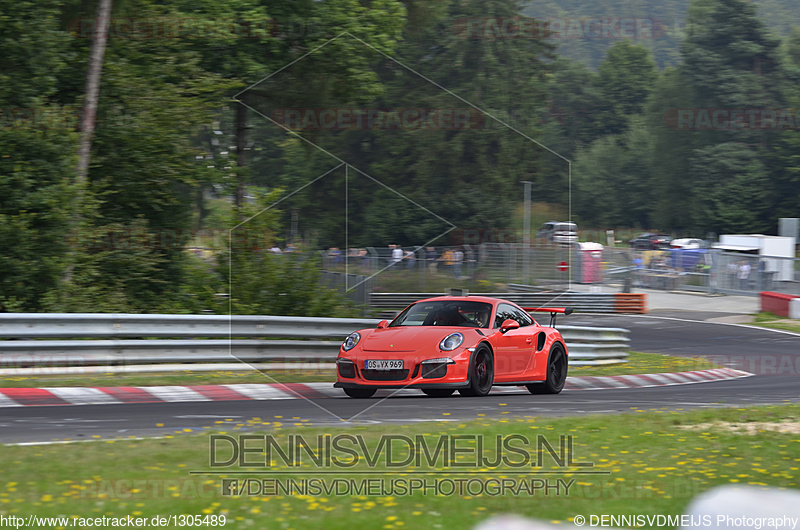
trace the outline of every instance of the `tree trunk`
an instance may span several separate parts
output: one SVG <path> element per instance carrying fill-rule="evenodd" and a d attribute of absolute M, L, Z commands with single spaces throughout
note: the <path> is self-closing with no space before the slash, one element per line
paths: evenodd
<path fill-rule="evenodd" d="M 248 127 L 247 118 L 247 107 L 241 103 L 237 105 L 236 116 L 236 133 L 237 179 L 235 195 L 235 205 L 240 208 L 244 203 L 245 187 L 245 169 L 247 162 L 245 151 L 247 139 L 247 131 Z"/>
<path fill-rule="evenodd" d="M 79 248 L 81 226 L 85 212 L 85 199 L 92 142 L 95 126 L 99 95 L 99 87 L 107 39 L 113 0 L 98 0 L 97 13 L 86 78 L 85 98 L 82 111 L 78 155 L 78 162 L 74 184 L 77 195 L 70 225 L 71 231 L 71 244 L 67 256 L 67 263 L 62 280 L 66 283 L 71 283 Z"/>
<path fill-rule="evenodd" d="M 81 122 L 80 137 L 76 183 L 82 200 L 87 179 L 98 104 L 100 81 L 105 51 L 107 43 L 108 31 L 112 6 L 112 0 L 98 0 L 97 14 L 86 79 L 86 90 Z"/>

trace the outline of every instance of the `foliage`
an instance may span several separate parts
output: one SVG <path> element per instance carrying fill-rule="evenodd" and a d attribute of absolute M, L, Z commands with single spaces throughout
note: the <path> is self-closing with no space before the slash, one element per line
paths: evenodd
<path fill-rule="evenodd" d="M 606 134 L 618 134 L 624 131 L 628 118 L 641 113 L 646 100 L 652 89 L 656 76 L 655 64 L 646 48 L 632 44 L 626 39 L 609 49 L 607 56 L 599 66 L 596 84 L 601 95 L 602 103 L 598 111 L 600 126 Z"/>
<path fill-rule="evenodd" d="M 275 244 L 275 235 L 279 227 L 277 219 L 280 212 L 271 208 L 283 191 L 279 189 L 260 195 L 255 202 L 234 213 L 236 217 L 230 220 L 231 229 L 227 249 L 216 256 L 216 269 L 218 277 L 222 280 L 221 292 L 227 292 L 230 298 L 229 310 L 235 314 L 271 314 L 293 316 L 334 316 L 353 315 L 354 311 L 339 293 L 320 285 L 320 262 L 314 253 L 300 250 L 276 255 L 270 250 Z M 210 294 L 206 286 L 206 298 Z M 242 221 L 234 225 L 237 219 Z M 200 281 L 205 280 L 201 274 Z"/>
<path fill-rule="evenodd" d="M 75 172 L 78 121 L 90 43 L 81 26 L 95 15 L 93 0 L 0 1 L 0 303 L 5 311 L 210 311 L 281 312 L 323 314 L 343 302 L 318 287 L 312 250 L 333 246 L 422 245 L 450 229 L 506 229 L 516 225 L 523 181 L 533 181 L 534 200 L 575 216 L 582 226 L 638 226 L 705 236 L 708 231 L 771 231 L 781 216 L 796 216 L 800 192 L 800 136 L 796 127 L 680 127 L 675 118 L 681 110 L 790 109 L 800 106 L 800 31 L 791 0 L 679 0 L 593 3 L 582 0 L 526 4 L 513 0 L 457 1 L 342 0 L 286 2 L 279 0 L 119 0 L 113 4 L 115 20 L 206 21 L 212 25 L 210 34 L 184 26 L 176 37 L 164 34 L 165 26 L 140 36 L 114 28 L 105 57 L 86 201 L 76 204 Z M 655 38 L 567 40 L 546 32 L 522 38 L 464 35 L 464 20 L 518 20 L 521 14 L 557 21 L 615 16 L 658 20 Z M 298 109 L 427 109 L 436 114 L 467 108 L 471 116 L 468 128 L 358 127 L 284 129 L 275 126 L 281 110 Z M 226 233 L 269 199 L 282 202 L 246 226 L 265 224 L 260 247 L 191 253 L 195 231 L 210 227 Z M 229 200 L 244 180 L 252 202 L 237 210 Z M 278 256 L 263 249 L 304 242 L 307 252 Z M 246 120 L 236 116 L 241 105 L 230 98 L 245 88 Z M 569 182 L 566 159 L 573 161 L 573 182 Z M 247 140 L 237 154 L 236 140 Z"/>
<path fill-rule="evenodd" d="M 58 90 L 57 75 L 67 68 L 66 58 L 61 51 L 67 39 L 58 26 L 58 2 L 0 1 L 0 101 L 0 310 L 13 311 L 36 310 L 40 308 L 40 297 L 58 282 L 65 263 L 64 256 L 68 250 L 66 224 L 72 214 L 70 181 L 76 146 L 76 136 L 70 129 L 74 125 L 75 109 L 52 101 Z"/>
<path fill-rule="evenodd" d="M 759 218 L 759 213 L 763 212 L 768 202 L 767 181 L 765 169 L 756 152 L 747 146 L 737 143 L 723 143 L 696 150 L 692 163 L 692 177 L 698 190 L 696 202 L 699 212 L 698 218 L 704 227 L 718 233 L 761 233 L 767 228 L 766 223 Z"/>
<path fill-rule="evenodd" d="M 143 218 L 139 218 L 127 224 L 115 223 L 82 228 L 72 246 L 78 250 L 69 270 L 69 278 L 60 282 L 42 297 L 42 310 L 53 312 L 101 312 L 142 313 L 155 312 L 163 296 L 165 281 L 159 278 L 166 260 L 154 246 L 154 241 L 148 229 L 148 222 Z"/>
<path fill-rule="evenodd" d="M 269 167 L 255 160 L 254 171 L 274 175 L 273 181 L 292 191 L 310 183 L 287 203 L 285 210 L 299 215 L 301 233 L 332 246 L 373 246 L 389 244 L 422 245 L 455 225 L 463 228 L 507 226 L 521 190 L 520 180 L 540 179 L 545 188 L 553 179 L 541 177 L 539 161 L 545 151 L 524 135 L 536 135 L 536 120 L 544 95 L 544 79 L 548 71 L 551 46 L 540 39 L 469 39 L 453 30 L 464 17 L 514 16 L 520 6 L 514 1 L 485 1 L 466 4 L 451 2 L 435 22 L 409 31 L 398 49 L 395 60 L 375 55 L 364 45 L 357 46 L 366 57 L 375 57 L 374 68 L 384 89 L 378 94 L 367 86 L 353 92 L 347 100 L 307 93 L 291 98 L 290 108 L 323 108 L 336 103 L 346 108 L 385 109 L 396 112 L 406 109 L 429 109 L 436 120 L 447 112 L 469 112 L 469 127 L 450 128 L 446 126 L 381 128 L 365 126 L 331 131 L 315 129 L 299 131 L 308 143 L 259 131 L 266 155 L 275 156 L 274 146 L 279 147 L 277 166 L 272 158 Z M 344 161 L 351 165 L 313 181 Z M 291 96 L 281 96 L 275 104 L 285 101 Z M 327 57 L 327 48 L 319 53 Z"/>
<path fill-rule="evenodd" d="M 63 271 L 68 242 L 67 222 L 71 213 L 70 199 L 72 195 L 69 182 L 74 160 L 70 153 L 75 144 L 74 136 L 57 130 L 10 129 L 0 129 L 0 231 L 0 306 L 6 310 L 36 310 L 40 308 L 40 297 L 50 288 L 56 285 Z M 9 306 L 7 300 L 16 300 L 16 304 Z M 53 106 L 52 111 L 58 113 L 58 109 Z"/>
<path fill-rule="evenodd" d="M 652 178 L 648 162 L 652 151 L 652 139 L 643 119 L 638 116 L 631 119 L 628 131 L 625 135 L 600 137 L 589 148 L 578 153 L 574 170 L 575 188 L 575 205 L 581 219 L 597 226 L 633 226 L 646 227 L 650 225 L 653 198 L 652 187 Z"/>

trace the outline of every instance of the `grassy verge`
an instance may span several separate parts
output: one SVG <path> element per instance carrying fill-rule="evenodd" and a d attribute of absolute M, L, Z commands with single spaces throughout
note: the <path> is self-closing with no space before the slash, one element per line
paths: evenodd
<path fill-rule="evenodd" d="M 623 364 L 602 366 L 569 367 L 569 376 L 596 376 L 629 375 L 652 373 L 678 372 L 710 369 L 722 367 L 700 357 L 681 357 L 650 353 L 630 352 L 627 363 Z"/>
<path fill-rule="evenodd" d="M 0 376 L 0 388 L 8 388 L 12 387 L 25 388 L 52 386 L 84 386 L 88 387 L 123 386 L 195 385 L 255 383 L 265 384 L 280 382 L 284 383 L 305 382 L 335 381 L 336 375 L 334 370 L 311 370 L 307 371 L 279 370 L 261 372 L 256 370 L 238 371 L 194 371 L 186 370 L 178 372 L 79 374 L 56 375 L 12 376 Z"/>
<path fill-rule="evenodd" d="M 800 333 L 800 321 L 783 317 L 767 312 L 761 312 L 757 314 L 753 325 L 769 328 L 790 331 Z"/>
<path fill-rule="evenodd" d="M 573 517 L 597 514 L 630 515 L 681 514 L 693 497 L 715 486 L 732 483 L 798 488 L 800 465 L 797 434 L 771 431 L 769 425 L 800 426 L 800 405 L 694 410 L 633 410 L 627 414 L 551 419 L 503 416 L 489 419 L 478 413 L 476 421 L 427 423 L 404 426 L 383 425 L 336 428 L 295 427 L 278 416 L 238 423 L 224 422 L 230 436 L 241 430 L 269 435 L 283 448 L 290 443 L 288 436 L 301 434 L 312 449 L 318 448 L 317 434 L 361 436 L 370 452 L 382 455 L 376 467 L 369 468 L 361 461 L 354 470 L 374 470 L 389 488 L 392 480 L 418 478 L 439 479 L 440 493 L 362 492 L 319 493 L 286 495 L 222 496 L 221 486 L 223 478 L 243 478 L 241 471 L 261 470 L 249 478 L 277 480 L 263 468 L 225 467 L 226 475 L 202 474 L 209 470 L 209 433 L 176 435 L 165 439 L 99 441 L 66 445 L 3 447 L 4 479 L 0 484 L 0 514 L 15 515 L 106 517 L 147 517 L 185 514 L 226 516 L 226 528 L 325 528 L 329 530 L 359 528 L 469 528 L 491 515 L 512 513 L 571 526 Z M 479 454 L 493 460 L 497 437 L 515 436 L 514 446 L 525 451 L 503 452 L 514 463 L 521 463 L 526 454 L 534 464 L 519 467 L 509 464 L 456 467 L 439 460 L 430 466 L 388 468 L 378 445 L 383 434 L 419 436 L 432 448 L 441 435 L 470 435 L 458 445 L 467 449 L 457 460 L 466 465 L 474 462 Z M 473 470 L 486 488 L 490 479 L 507 479 L 508 488 L 503 496 L 479 493 L 453 492 L 443 479 L 464 479 L 463 469 Z M 353 479 L 357 485 L 364 477 L 351 471 L 326 477 L 307 459 L 279 479 L 286 485 L 288 479 L 315 478 L 331 486 L 334 478 Z M 561 436 L 572 436 L 571 460 L 562 465 L 546 450 L 538 464 L 535 441 L 544 439 L 557 450 Z M 521 485 L 535 478 L 555 487 L 548 490 L 525 490 Z M 409 445 L 399 444 L 391 453 L 395 462 L 407 457 Z M 730 425 L 760 425 L 752 434 L 731 429 Z M 475 439 L 480 435 L 486 437 L 488 450 L 478 451 Z M 290 469 L 274 455 L 272 472 Z M 264 461 L 265 455 L 249 453 L 247 462 Z M 259 447 L 259 441 L 250 441 L 248 447 Z"/>
<path fill-rule="evenodd" d="M 80 367 L 74 367 L 74 374 L 58 375 L 0 376 L 0 388 L 24 387 L 25 388 L 53 386 L 84 386 L 88 387 L 119 386 L 192 385 L 249 383 L 276 383 L 335 381 L 336 377 L 334 370 L 274 370 L 263 373 L 254 370 L 237 372 L 229 371 L 186 371 L 170 373 L 155 373 L 125 374 L 121 373 L 93 374 L 80 374 Z M 719 367 L 701 358 L 674 357 L 658 354 L 631 352 L 628 363 L 616 365 L 593 367 L 570 367 L 570 376 L 596 376 L 670 372 L 707 369 Z"/>

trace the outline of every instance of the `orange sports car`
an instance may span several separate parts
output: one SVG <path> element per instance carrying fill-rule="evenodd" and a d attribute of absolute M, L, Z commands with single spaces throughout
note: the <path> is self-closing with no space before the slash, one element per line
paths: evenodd
<path fill-rule="evenodd" d="M 352 398 L 369 398 L 380 388 L 418 388 L 429 396 L 445 397 L 457 390 L 464 396 L 483 396 L 489 393 L 493 385 L 526 386 L 531 393 L 559 393 L 563 389 L 568 369 L 568 351 L 560 332 L 554 327 L 556 314 L 571 314 L 571 308 L 523 308 L 507 300 L 477 296 L 444 296 L 421 300 L 407 307 L 392 321 L 381 321 L 376 328 L 359 330 L 349 335 L 342 344 L 337 360 L 337 386 Z M 527 311 L 550 312 L 550 326 L 540 325 Z"/>

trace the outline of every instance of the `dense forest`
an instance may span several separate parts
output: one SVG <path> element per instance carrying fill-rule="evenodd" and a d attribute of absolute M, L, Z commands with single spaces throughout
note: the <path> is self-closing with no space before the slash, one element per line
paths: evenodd
<path fill-rule="evenodd" d="M 690 18 L 689 12 L 690 5 L 699 6 L 704 2 L 685 0 L 606 0 L 599 2 L 588 0 L 537 0 L 522 3 L 522 15 L 563 24 L 561 34 L 553 36 L 558 46 L 557 51 L 559 55 L 584 64 L 595 70 L 603 60 L 609 48 L 619 39 L 607 38 L 590 26 L 586 28 L 586 22 L 593 20 L 630 19 L 636 22 L 630 32 L 630 40 L 647 48 L 660 69 L 671 66 L 676 67 L 681 63 L 681 43 L 687 36 Z M 794 27 L 800 26 L 800 13 L 794 0 L 753 0 L 757 16 L 773 34 L 783 37 L 788 36 Z M 652 27 L 652 32 L 637 30 L 636 25 Z M 578 28 L 571 25 L 575 21 L 582 22 Z"/>
<path fill-rule="evenodd" d="M 640 227 L 686 234 L 773 231 L 779 217 L 800 216 L 800 120 L 793 111 L 800 106 L 800 17 L 789 0 L 541 1 L 257 0 L 0 0 L 0 306 L 7 311 L 228 311 L 281 314 L 327 314 L 337 305 L 335 294 L 315 287 L 316 265 L 308 253 L 273 255 L 263 250 L 290 245 L 305 249 L 356 246 L 445 244 L 448 230 L 507 230 L 522 199 L 522 181 L 533 182 L 534 202 L 563 211 L 586 228 Z M 106 40 L 100 37 L 104 7 L 110 15 Z"/>

